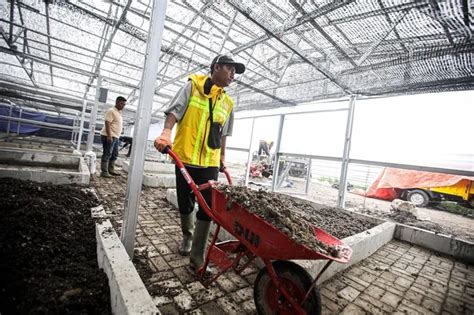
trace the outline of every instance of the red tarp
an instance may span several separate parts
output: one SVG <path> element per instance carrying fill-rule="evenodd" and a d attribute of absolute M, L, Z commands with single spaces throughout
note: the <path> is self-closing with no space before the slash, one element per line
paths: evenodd
<path fill-rule="evenodd" d="M 409 170 L 390 168 L 385 168 L 379 175 L 378 177 L 365 193 L 365 196 L 370 197 L 389 200 L 392 200 L 399 197 L 399 193 L 394 189 L 397 188 L 403 189 L 414 188 L 424 188 L 450 186 L 454 185 L 463 179 L 474 180 L 474 177 L 462 176 L 428 172 Z"/>

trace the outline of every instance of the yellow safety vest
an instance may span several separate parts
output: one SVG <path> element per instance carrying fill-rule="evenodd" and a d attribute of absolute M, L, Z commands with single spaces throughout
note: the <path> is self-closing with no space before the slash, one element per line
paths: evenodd
<path fill-rule="evenodd" d="M 220 163 L 220 149 L 213 149 L 207 146 L 207 141 L 210 129 L 209 108 L 209 98 L 212 98 L 213 110 L 213 122 L 217 122 L 223 126 L 229 117 L 233 107 L 233 101 L 224 91 L 221 87 L 213 85 L 208 95 L 204 93 L 204 84 L 209 76 L 203 75 L 196 74 L 189 77 L 192 83 L 192 89 L 187 109 L 184 115 L 177 125 L 177 130 L 173 145 L 173 149 L 184 164 L 206 167 L 219 167 Z"/>

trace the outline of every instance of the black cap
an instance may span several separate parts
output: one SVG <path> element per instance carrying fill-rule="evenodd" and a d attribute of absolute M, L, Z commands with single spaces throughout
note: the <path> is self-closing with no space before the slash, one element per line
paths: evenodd
<path fill-rule="evenodd" d="M 211 64 L 211 73 L 215 64 L 227 64 L 235 66 L 236 72 L 237 74 L 241 74 L 244 73 L 245 69 L 245 65 L 241 63 L 236 62 L 230 57 L 226 55 L 217 55 L 213 60 Z"/>

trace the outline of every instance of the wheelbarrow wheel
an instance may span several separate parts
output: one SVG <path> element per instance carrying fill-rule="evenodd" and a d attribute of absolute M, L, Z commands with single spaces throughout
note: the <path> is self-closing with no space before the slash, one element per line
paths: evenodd
<path fill-rule="evenodd" d="M 277 292 L 276 288 L 272 281 L 267 268 L 263 268 L 257 276 L 254 285 L 254 298 L 258 314 L 296 314 L 294 309 L 281 293 Z M 291 296 L 299 303 L 302 301 L 307 291 L 310 287 L 312 283 L 312 277 L 300 266 L 294 263 L 287 261 L 275 261 L 272 264 L 279 280 Z M 321 312 L 321 300 L 319 291 L 316 287 L 312 289 L 308 298 L 301 307 L 309 314 L 314 314 L 319 315 Z"/>

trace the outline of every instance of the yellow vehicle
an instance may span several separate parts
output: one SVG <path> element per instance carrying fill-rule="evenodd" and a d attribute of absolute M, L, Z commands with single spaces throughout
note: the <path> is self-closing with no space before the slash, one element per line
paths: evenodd
<path fill-rule="evenodd" d="M 469 208 L 474 208 L 474 180 L 462 179 L 454 185 L 448 186 L 424 188 L 418 188 L 402 189 L 401 196 L 404 199 L 413 203 L 417 206 L 423 207 L 431 203 L 436 203 L 442 201 L 455 201 L 461 205 L 471 207 Z"/>

